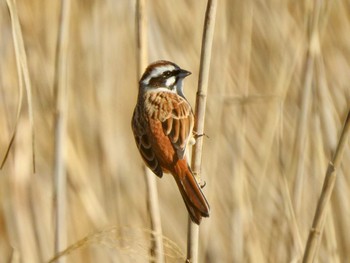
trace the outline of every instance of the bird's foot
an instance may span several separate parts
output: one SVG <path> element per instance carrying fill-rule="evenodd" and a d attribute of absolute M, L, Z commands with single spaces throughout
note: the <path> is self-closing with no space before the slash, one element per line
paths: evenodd
<path fill-rule="evenodd" d="M 201 179 L 201 178 L 198 174 L 198 173 L 193 172 L 195 178 L 197 182 L 201 189 L 203 189 L 206 185 L 206 181 Z"/>

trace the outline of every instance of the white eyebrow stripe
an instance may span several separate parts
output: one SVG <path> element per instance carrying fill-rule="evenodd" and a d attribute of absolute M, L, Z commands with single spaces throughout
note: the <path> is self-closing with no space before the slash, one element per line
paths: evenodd
<path fill-rule="evenodd" d="M 154 68 L 151 73 L 150 76 L 158 76 L 162 74 L 163 72 L 167 71 L 171 71 L 175 70 L 175 67 L 171 65 L 166 65 L 168 66 L 163 66 Z"/>

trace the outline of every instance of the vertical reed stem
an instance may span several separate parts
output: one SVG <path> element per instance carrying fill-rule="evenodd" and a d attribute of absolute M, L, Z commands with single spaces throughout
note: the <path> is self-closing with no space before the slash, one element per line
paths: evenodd
<path fill-rule="evenodd" d="M 60 18 L 56 48 L 55 61 L 54 89 L 55 99 L 55 113 L 54 120 L 55 130 L 54 145 L 55 149 L 54 162 L 54 214 L 55 223 L 54 227 L 55 235 L 55 240 L 54 251 L 56 255 L 67 246 L 66 207 L 66 169 L 64 160 L 66 129 L 67 107 L 67 85 L 66 80 L 67 58 L 68 44 L 69 36 L 70 4 L 69 0 L 61 0 Z M 65 261 L 64 258 L 60 258 L 58 262 L 62 263 Z"/>
<path fill-rule="evenodd" d="M 155 175 L 146 167 L 144 167 L 147 196 L 147 204 L 152 232 L 151 237 L 152 241 L 150 251 L 152 259 L 152 262 L 163 263 L 164 261 L 164 251 L 162 235 L 162 228 L 161 223 L 159 203 L 156 179 Z M 147 27 L 146 4 L 146 0 L 137 0 L 136 5 L 136 17 L 137 51 L 137 74 L 139 79 L 143 71 L 146 67 L 148 63 L 147 40 Z"/>
<path fill-rule="evenodd" d="M 204 24 L 202 43 L 200 68 L 197 93 L 196 98 L 195 113 L 196 119 L 195 117 L 194 131 L 198 134 L 204 134 L 204 125 L 206 104 L 206 100 L 208 84 L 211 54 L 216 14 L 217 0 L 208 0 Z M 195 224 L 189 219 L 188 224 L 187 258 L 187 262 L 198 263 L 198 248 L 199 230 L 199 226 Z M 200 181 L 200 172 L 202 155 L 203 137 L 199 137 L 197 140 L 192 152 L 192 158 L 191 167 L 198 180 Z"/>

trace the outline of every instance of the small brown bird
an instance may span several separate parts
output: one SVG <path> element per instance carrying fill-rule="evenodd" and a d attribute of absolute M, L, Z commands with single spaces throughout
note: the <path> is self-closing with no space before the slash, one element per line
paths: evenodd
<path fill-rule="evenodd" d="M 139 91 L 137 103 L 134 112 L 132 120 L 132 128 L 137 146 L 146 165 L 159 177 L 163 177 L 163 172 L 172 174 L 177 184 L 191 218 L 196 224 L 200 224 L 202 217 L 208 217 L 210 208 L 208 203 L 189 166 L 185 158 L 185 153 L 186 147 L 191 137 L 194 123 L 194 118 L 191 106 L 186 99 L 183 93 L 183 79 L 192 73 L 182 69 L 172 62 L 161 60 L 150 64 L 145 71 L 139 82 Z"/>

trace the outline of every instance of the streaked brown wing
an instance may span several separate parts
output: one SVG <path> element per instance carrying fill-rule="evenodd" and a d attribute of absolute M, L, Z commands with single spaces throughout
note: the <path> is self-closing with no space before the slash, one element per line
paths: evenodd
<path fill-rule="evenodd" d="M 188 140 L 193 128 L 194 123 L 194 119 L 191 107 L 187 101 L 183 98 L 174 93 L 166 92 L 157 92 L 149 96 L 149 102 L 152 106 L 149 111 L 150 116 L 157 119 L 161 121 L 164 132 L 169 138 L 172 144 L 176 151 L 177 155 L 179 159 L 183 159 Z"/>
<path fill-rule="evenodd" d="M 163 177 L 163 172 L 161 167 L 152 149 L 150 140 L 146 132 L 146 127 L 147 123 L 144 120 L 140 112 L 139 107 L 136 107 L 134 111 L 133 117 L 132 120 L 132 128 L 135 140 L 138 148 L 144 161 L 149 168 L 159 177 Z"/>

